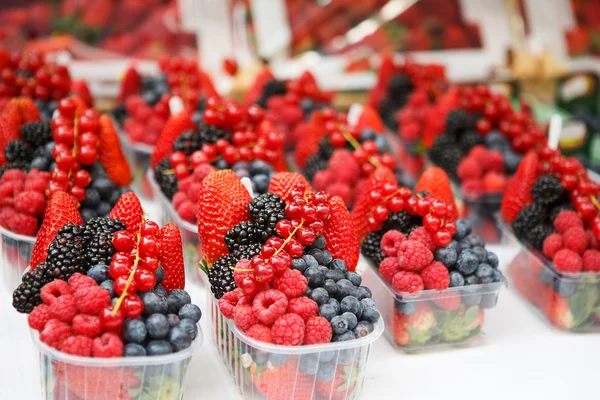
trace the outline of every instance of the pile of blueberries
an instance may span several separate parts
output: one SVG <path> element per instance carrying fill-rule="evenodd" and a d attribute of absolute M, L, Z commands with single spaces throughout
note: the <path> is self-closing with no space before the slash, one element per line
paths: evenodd
<path fill-rule="evenodd" d="M 85 199 L 81 202 L 80 213 L 85 223 L 96 216 L 108 216 L 110 212 L 122 194 L 130 191 L 129 187 L 121 187 L 117 185 L 109 179 L 105 169 L 99 162 L 90 165 L 89 170 L 92 180 L 90 184 L 86 189 L 86 194 Z"/>
<path fill-rule="evenodd" d="M 275 172 L 272 166 L 266 162 L 261 160 L 255 160 L 250 162 L 240 161 L 234 164 L 231 168 L 240 179 L 246 177 L 250 179 L 252 184 L 252 188 L 255 194 L 263 194 L 268 192 L 269 183 Z M 230 167 L 229 166 L 225 166 L 224 170 Z M 220 168 L 218 164 L 216 168 Z"/>

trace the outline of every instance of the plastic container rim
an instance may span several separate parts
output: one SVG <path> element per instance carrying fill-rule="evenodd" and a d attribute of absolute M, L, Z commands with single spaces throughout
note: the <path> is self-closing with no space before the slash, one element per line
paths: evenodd
<path fill-rule="evenodd" d="M 1 226 L 0 227 L 0 232 L 1 234 L 9 237 L 14 240 L 16 240 L 23 241 L 28 243 L 33 244 L 36 242 L 37 236 L 28 236 L 15 233 Z"/>
<path fill-rule="evenodd" d="M 154 179 L 154 172 L 153 168 L 149 168 L 146 177 L 150 183 L 153 191 L 154 191 L 156 196 L 158 196 L 159 200 L 167 210 L 171 218 L 174 220 L 175 224 L 189 232 L 196 233 L 197 235 L 197 225 L 191 223 L 180 218 L 171 203 L 164 195 L 161 191 Z"/>
<path fill-rule="evenodd" d="M 148 145 L 150 144 L 132 142 L 125 133 L 121 125 L 111 112 L 109 115 L 112 120 L 114 126 L 122 143 L 138 152 L 143 153 L 149 156 L 151 156 L 155 149 L 155 145 Z"/>

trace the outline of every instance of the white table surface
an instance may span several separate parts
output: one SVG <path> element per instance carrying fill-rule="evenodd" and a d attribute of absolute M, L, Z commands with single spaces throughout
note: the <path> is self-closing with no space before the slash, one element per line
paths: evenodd
<path fill-rule="evenodd" d="M 501 292 L 497 308 L 486 311 L 483 340 L 473 347 L 409 355 L 397 350 L 383 337 L 374 344 L 367 369 L 367 377 L 360 399 L 448 399 L 465 400 L 498 399 L 600 399 L 600 390 L 597 385 L 599 375 L 597 362 L 600 351 L 600 334 L 569 334 L 552 328 L 536 314 L 511 288 Z M 0 284 L 0 399 L 32 400 L 41 398 L 39 369 L 36 352 L 30 338 L 26 318 L 11 307 L 12 297 Z M 204 334 L 204 343 L 194 356 L 190 367 L 185 395 L 186 399 L 241 399 L 212 342 L 205 300 L 205 288 L 188 279 L 188 290 L 194 302 L 200 306 L 204 313 L 201 323 Z M 489 245 L 491 251 L 498 251 L 501 263 L 511 256 L 500 248 Z M 146 209 L 151 217 L 156 214 L 156 208 L 149 205 Z"/>

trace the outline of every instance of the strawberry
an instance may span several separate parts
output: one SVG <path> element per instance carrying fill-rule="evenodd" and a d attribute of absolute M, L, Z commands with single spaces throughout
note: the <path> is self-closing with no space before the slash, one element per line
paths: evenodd
<path fill-rule="evenodd" d="M 526 154 L 522 160 L 513 178 L 507 186 L 502 200 L 501 209 L 502 216 L 508 223 L 512 223 L 522 208 L 533 202 L 531 190 L 537 178 L 539 169 L 540 161 L 536 153 L 532 151 Z"/>
<path fill-rule="evenodd" d="M 304 190 L 313 190 L 310 184 L 303 175 L 293 172 L 279 172 L 273 176 L 270 182 L 268 191 L 275 194 L 287 202 L 292 200 L 289 196 L 289 192 L 294 188 L 299 185 L 304 186 Z"/>
<path fill-rule="evenodd" d="M 378 133 L 382 133 L 386 131 L 379 115 L 375 109 L 369 105 L 365 105 L 357 122 L 355 128 L 359 131 L 366 129 L 370 129 Z"/>
<path fill-rule="evenodd" d="M 164 277 L 162 284 L 168 292 L 174 289 L 185 289 L 185 267 L 183 257 L 182 238 L 178 227 L 174 223 L 169 223 L 161 228 L 160 233 L 160 247 L 159 260 L 164 272 Z"/>
<path fill-rule="evenodd" d="M 391 55 L 387 54 L 381 57 L 381 62 L 380 67 L 378 73 L 377 82 L 375 86 L 375 90 L 372 90 L 369 94 L 369 104 L 376 109 L 381 101 L 387 94 L 387 86 L 389 81 L 396 72 L 397 70 Z"/>
<path fill-rule="evenodd" d="M 326 249 L 330 251 L 334 258 L 341 259 L 345 261 L 349 271 L 355 271 L 358 261 L 360 253 L 360 247 L 356 233 L 353 225 L 351 216 L 342 198 L 335 196 L 329 200 L 330 213 L 330 217 L 324 228 L 323 234 L 326 240 Z"/>
<path fill-rule="evenodd" d="M 93 99 L 90 92 L 89 88 L 85 80 L 76 79 L 71 81 L 71 93 L 79 97 L 84 100 L 84 101 L 88 107 L 93 107 Z"/>
<path fill-rule="evenodd" d="M 263 93 L 264 85 L 269 81 L 275 78 L 269 68 L 265 68 L 255 77 L 253 86 L 249 89 L 246 95 L 245 101 L 245 105 L 248 106 L 255 103 L 259 100 Z"/>
<path fill-rule="evenodd" d="M 349 364 L 348 366 L 342 365 L 337 365 L 336 372 L 334 378 L 329 381 L 322 381 L 317 379 L 316 392 L 325 398 L 334 400 L 339 399 L 353 398 L 354 397 L 353 393 L 357 386 L 358 369 Z"/>
<path fill-rule="evenodd" d="M 220 97 L 213 83 L 211 78 L 208 74 L 201 70 L 197 73 L 199 73 L 201 85 L 202 94 L 207 98 L 210 97 Z"/>
<path fill-rule="evenodd" d="M 251 366 L 251 373 L 255 384 L 259 391 L 263 394 L 270 400 L 286 400 L 290 399 L 299 400 L 311 400 L 314 398 L 313 393 L 313 378 L 301 372 L 297 363 L 294 359 L 290 359 L 285 363 L 279 366 L 272 368 L 258 368 L 254 362 Z"/>
<path fill-rule="evenodd" d="M 417 311 L 410 315 L 401 314 L 397 311 L 394 311 L 394 338 L 397 343 L 401 345 L 407 345 L 412 342 L 424 344 L 430 337 L 429 332 L 436 324 L 435 316 L 431 308 L 428 303 L 422 303 L 417 306 Z"/>
<path fill-rule="evenodd" d="M 569 297 L 561 296 L 554 292 L 552 298 L 550 302 L 547 306 L 546 312 L 550 322 L 554 325 L 560 328 L 565 329 L 569 329 L 574 327 L 574 317 L 569 306 Z"/>
<path fill-rule="evenodd" d="M 128 97 L 139 93 L 141 88 L 141 76 L 135 68 L 134 66 L 130 66 L 125 72 L 122 80 L 120 89 L 119 94 L 117 98 L 120 101 L 124 101 Z"/>
<path fill-rule="evenodd" d="M 430 195 L 444 201 L 448 205 L 452 205 L 454 210 L 454 219 L 458 218 L 458 211 L 455 203 L 449 178 L 445 171 L 437 167 L 431 167 L 424 171 L 417 183 L 414 192 L 426 191 L 430 193 Z"/>
<path fill-rule="evenodd" d="M 26 123 L 31 122 L 40 121 L 41 117 L 38 109 L 34 102 L 28 97 L 20 97 L 11 99 L 5 108 L 3 112 L 8 114 L 14 110 L 18 111 L 20 125 Z"/>
<path fill-rule="evenodd" d="M 118 185 L 124 187 L 129 185 L 131 181 L 131 171 L 126 159 L 121 149 L 119 138 L 110 117 L 106 115 L 101 115 L 100 120 L 99 139 L 100 137 L 99 160 L 106 169 L 109 179 Z"/>
<path fill-rule="evenodd" d="M 309 123 L 305 125 L 304 135 L 302 139 L 302 146 L 296 146 L 294 153 L 294 159 L 299 168 L 304 168 L 309 157 L 316 153 L 318 150 L 319 144 L 326 134 L 325 130 L 323 128 L 323 122 L 320 120 L 319 113 L 314 112 L 312 117 Z"/>
<path fill-rule="evenodd" d="M 63 363 L 57 363 L 55 366 L 57 381 L 57 386 L 65 385 L 64 390 L 69 392 L 64 398 L 71 397 L 84 398 L 88 400 L 97 400 L 109 398 L 116 399 L 128 399 L 132 398 L 129 391 L 135 392 L 140 386 L 140 381 L 135 373 L 135 369 L 90 368 L 85 366 Z"/>
<path fill-rule="evenodd" d="M 208 263 L 213 263 L 220 257 L 228 253 L 224 240 L 226 232 L 238 223 L 249 220 L 248 208 L 251 198 L 248 192 L 234 172 L 230 170 L 223 170 L 211 173 L 203 180 L 201 189 L 198 198 L 197 216 L 198 226 L 198 232 L 204 256 Z"/>
<path fill-rule="evenodd" d="M 55 237 L 59 229 L 69 223 L 78 225 L 83 223 L 82 219 L 78 211 L 78 203 L 71 196 L 66 193 L 61 191 L 57 191 L 52 196 L 49 201 L 40 229 L 38 232 L 36 241 L 33 248 L 30 265 L 35 267 L 46 259 L 48 247 Z"/>
<path fill-rule="evenodd" d="M 173 152 L 173 143 L 185 130 L 194 130 L 195 126 L 191 118 L 190 110 L 185 110 L 170 116 L 166 123 L 164 128 L 159 138 L 154 151 L 152 155 L 151 162 L 152 167 L 156 166 L 161 161 L 167 156 Z"/>
<path fill-rule="evenodd" d="M 132 192 L 128 192 L 121 196 L 109 214 L 109 218 L 119 219 L 121 221 L 125 224 L 129 232 L 137 236 L 137 234 L 144 218 L 144 212 L 139 199 L 136 194 Z"/>

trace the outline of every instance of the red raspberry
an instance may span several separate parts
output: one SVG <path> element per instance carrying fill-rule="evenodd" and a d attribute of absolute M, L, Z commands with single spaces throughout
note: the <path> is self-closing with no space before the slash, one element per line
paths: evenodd
<path fill-rule="evenodd" d="M 50 312 L 50 307 L 45 304 L 40 304 L 36 306 L 28 316 L 28 323 L 31 328 L 38 331 L 42 331 L 48 321 L 52 319 L 52 316 Z"/>
<path fill-rule="evenodd" d="M 76 293 L 80 288 L 92 286 L 97 287 L 97 283 L 93 279 L 86 275 L 79 273 L 75 273 L 69 278 L 68 283 L 70 289 L 71 289 L 72 293 Z"/>
<path fill-rule="evenodd" d="M 429 264 L 433 261 L 433 253 L 420 242 L 411 240 L 403 241 L 400 247 L 398 257 L 399 264 L 401 269 L 411 271 L 419 271 Z"/>
<path fill-rule="evenodd" d="M 42 215 L 46 205 L 46 198 L 44 194 L 40 192 L 32 191 L 24 191 L 15 196 L 15 206 L 17 210 L 25 214 L 34 216 L 38 216 Z"/>
<path fill-rule="evenodd" d="M 425 227 L 421 226 L 411 232 L 408 238 L 410 240 L 414 240 L 422 243 L 427 248 L 433 253 L 437 247 L 434 242 L 433 238 L 431 234 Z"/>
<path fill-rule="evenodd" d="M 588 247 L 590 240 L 588 235 L 582 228 L 578 227 L 573 227 L 568 229 L 564 232 L 563 239 L 564 246 L 578 253 L 578 254 L 582 254 Z"/>
<path fill-rule="evenodd" d="M 187 194 L 187 192 L 189 188 L 194 182 L 194 178 L 190 175 L 189 177 L 182 179 L 178 182 L 178 191 L 182 192 Z"/>
<path fill-rule="evenodd" d="M 554 226 L 556 230 L 560 233 L 565 233 L 569 228 L 576 227 L 583 229 L 584 225 L 582 220 L 577 213 L 577 212 L 569 210 L 565 210 L 560 212 L 554 220 Z"/>
<path fill-rule="evenodd" d="M 395 274 L 401 270 L 399 262 L 397 257 L 387 257 L 380 263 L 379 270 L 380 273 L 383 278 L 388 281 L 391 281 Z"/>
<path fill-rule="evenodd" d="M 76 302 L 77 307 L 81 313 L 97 315 L 108 305 L 109 305 L 111 300 L 108 291 L 98 286 L 88 286 L 80 288 L 75 294 Z"/>
<path fill-rule="evenodd" d="M 301 272 L 297 270 L 288 269 L 281 275 L 275 278 L 273 282 L 273 288 L 283 293 L 288 299 L 292 299 L 301 296 L 305 293 L 308 286 L 308 282 Z"/>
<path fill-rule="evenodd" d="M 462 180 L 476 179 L 480 179 L 483 173 L 483 169 L 476 159 L 469 157 L 467 157 L 462 160 L 457 169 L 457 173 L 458 177 Z"/>
<path fill-rule="evenodd" d="M 484 189 L 482 181 L 478 179 L 469 179 L 461 182 L 461 189 L 466 197 L 470 199 L 478 199 L 484 194 Z"/>
<path fill-rule="evenodd" d="M 269 326 L 259 323 L 257 323 L 249 328 L 246 332 L 246 335 L 257 340 L 268 343 L 272 343 L 271 330 Z"/>
<path fill-rule="evenodd" d="M 90 357 L 92 352 L 92 339 L 86 336 L 80 335 L 69 337 L 63 341 L 60 347 L 60 350 L 65 353 L 85 357 Z"/>
<path fill-rule="evenodd" d="M 486 161 L 489 152 L 487 148 L 483 145 L 475 145 L 470 151 L 468 155 L 469 158 L 472 158 L 482 165 L 484 165 Z"/>
<path fill-rule="evenodd" d="M 55 280 L 48 283 L 41 289 L 40 296 L 42 300 L 45 304 L 51 305 L 59 296 L 64 295 L 68 295 L 73 294 L 66 281 L 61 280 Z"/>
<path fill-rule="evenodd" d="M 301 317 L 295 314 L 290 313 L 281 316 L 275 321 L 271 329 L 271 335 L 274 343 L 279 345 L 294 346 L 298 346 L 302 344 L 304 340 L 305 328 L 305 324 Z"/>
<path fill-rule="evenodd" d="M 581 271 L 583 266 L 582 259 L 579 254 L 574 251 L 570 249 L 560 249 L 555 255 L 553 259 L 553 263 L 556 269 L 561 272 L 570 273 L 576 273 Z"/>
<path fill-rule="evenodd" d="M 461 297 L 459 296 L 453 296 L 449 297 L 437 299 L 432 300 L 438 307 L 448 311 L 453 311 L 458 309 L 461 305 Z"/>
<path fill-rule="evenodd" d="M 584 252 L 582 259 L 583 265 L 583 271 L 596 273 L 600 272 L 600 251 L 596 250 L 588 250 Z"/>
<path fill-rule="evenodd" d="M 404 292 L 413 293 L 418 292 L 424 289 L 424 285 L 423 280 L 419 274 L 413 272 L 407 271 L 400 271 L 393 276 L 392 283 L 392 287 L 396 290 L 400 292 Z"/>
<path fill-rule="evenodd" d="M 66 323 L 60 321 L 56 319 L 50 319 L 46 324 L 40 335 L 40 340 L 50 346 L 58 349 L 64 340 L 72 335 L 72 331 L 70 326 Z"/>
<path fill-rule="evenodd" d="M 490 171 L 485 174 L 482 180 L 483 188 L 485 193 L 491 193 L 495 194 L 497 193 L 501 193 L 505 190 L 507 183 L 507 179 L 505 175 L 501 173 L 494 171 Z"/>
<path fill-rule="evenodd" d="M 553 233 L 547 237 L 544 241 L 543 246 L 543 254 L 552 259 L 557 252 L 564 247 L 562 235 L 557 233 Z"/>
<path fill-rule="evenodd" d="M 229 319 L 233 319 L 233 315 L 234 309 L 240 299 L 243 295 L 239 289 L 238 289 L 225 293 L 218 301 L 218 305 L 221 312 L 225 317 Z"/>
<path fill-rule="evenodd" d="M 435 261 L 421 271 L 421 276 L 425 289 L 443 290 L 448 288 L 450 282 L 448 269 L 440 262 Z"/>
<path fill-rule="evenodd" d="M 72 323 L 72 327 L 75 334 L 87 336 L 91 338 L 94 338 L 98 336 L 102 333 L 103 329 L 101 322 L 99 317 L 94 315 L 79 314 L 73 318 Z"/>
<path fill-rule="evenodd" d="M 197 205 L 193 202 L 189 200 L 187 200 L 180 205 L 176 210 L 178 214 L 183 220 L 194 223 L 196 222 L 197 209 Z"/>
<path fill-rule="evenodd" d="M 597 239 L 592 231 L 586 231 L 589 237 L 590 237 L 590 241 L 589 248 L 591 249 L 600 250 L 600 241 Z"/>
<path fill-rule="evenodd" d="M 330 343 L 332 336 L 332 329 L 331 325 L 328 320 L 323 317 L 319 316 L 309 318 L 306 322 L 304 338 L 304 344 L 308 345 L 311 344 L 315 344 Z"/>
<path fill-rule="evenodd" d="M 188 197 L 187 196 L 184 192 L 179 191 L 173 196 L 172 200 L 172 204 L 174 209 L 176 210 L 183 204 L 188 201 Z"/>
<path fill-rule="evenodd" d="M 381 248 L 387 256 L 394 257 L 398 255 L 398 251 L 401 243 L 406 239 L 405 235 L 400 232 L 396 230 L 388 230 L 383 236 L 381 240 Z"/>
<path fill-rule="evenodd" d="M 74 296 L 67 294 L 68 295 L 63 295 L 55 299 L 50 306 L 50 312 L 53 318 L 57 319 L 63 322 L 70 323 L 77 314 L 78 314 Z"/>
<path fill-rule="evenodd" d="M 202 164 L 194 168 L 193 175 L 196 180 L 196 182 L 202 182 L 204 178 L 210 174 L 212 172 L 216 171 L 216 168 L 209 164 Z"/>
<path fill-rule="evenodd" d="M 331 171 L 327 170 L 321 170 L 314 175 L 313 182 L 313 186 L 315 190 L 322 191 L 326 190 L 326 189 L 332 182 L 332 175 Z"/>
<path fill-rule="evenodd" d="M 12 216 L 9 221 L 9 229 L 13 232 L 21 235 L 32 236 L 36 236 L 38 228 L 38 219 L 34 216 L 21 213 L 17 213 Z"/>
<path fill-rule="evenodd" d="M 28 177 L 26 182 L 24 186 L 24 190 L 27 191 L 33 191 L 43 193 L 45 192 L 48 182 L 46 179 L 39 177 L 31 177 L 33 178 Z"/>
<path fill-rule="evenodd" d="M 270 289 L 259 293 L 254 299 L 252 305 L 252 309 L 259 321 L 267 325 L 271 325 L 280 317 L 285 314 L 288 304 L 288 300 L 285 294 L 277 290 Z"/>
<path fill-rule="evenodd" d="M 259 322 L 254 314 L 252 306 L 248 305 L 240 305 L 238 304 L 235 308 L 233 314 L 233 318 L 236 325 L 240 330 L 244 332 L 252 326 Z"/>
<path fill-rule="evenodd" d="M 25 172 L 19 169 L 9 169 L 3 174 L 1 179 L 0 180 L 1 183 L 12 181 L 17 181 L 21 182 L 25 180 L 26 178 Z"/>
<path fill-rule="evenodd" d="M 352 188 L 346 184 L 341 182 L 334 182 L 327 187 L 326 191 L 329 195 L 331 197 L 335 196 L 339 196 L 343 200 L 345 204 L 353 204 L 354 194 Z"/>
<path fill-rule="evenodd" d="M 94 357 L 110 358 L 111 357 L 121 357 L 123 354 L 123 348 L 124 346 L 119 336 L 113 333 L 105 333 L 101 336 L 93 339 L 92 349 L 92 353 Z"/>
<path fill-rule="evenodd" d="M 287 309 L 287 313 L 293 313 L 299 315 L 305 322 L 311 317 L 317 315 L 319 310 L 318 304 L 310 298 L 304 296 L 300 296 L 302 297 L 294 298 L 289 300 Z"/>
<path fill-rule="evenodd" d="M 189 199 L 191 199 L 193 203 L 197 203 L 197 199 L 199 198 L 199 194 L 202 187 L 202 183 L 200 182 L 193 182 L 188 189 L 186 193 Z"/>
<path fill-rule="evenodd" d="M 502 153 L 492 150 L 488 151 L 487 155 L 484 160 L 484 163 L 482 164 L 487 171 L 493 171 L 501 173 L 505 172 L 504 171 L 504 162 L 503 158 Z"/>

